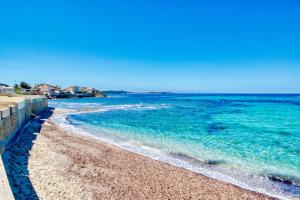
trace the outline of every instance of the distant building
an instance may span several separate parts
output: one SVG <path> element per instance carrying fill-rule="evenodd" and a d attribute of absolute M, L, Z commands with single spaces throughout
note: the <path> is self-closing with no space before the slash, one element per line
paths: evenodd
<path fill-rule="evenodd" d="M 14 88 L 9 86 L 5 84 L 0 83 L 0 94 L 3 95 L 8 95 L 15 94 L 15 92 Z"/>
<path fill-rule="evenodd" d="M 66 88 L 63 90 L 72 94 L 80 93 L 81 91 L 80 92 L 80 87 L 78 86 L 71 86 Z"/>
<path fill-rule="evenodd" d="M 96 90 L 94 89 L 96 88 L 86 88 L 86 93 L 93 94 L 94 94 Z"/>
<path fill-rule="evenodd" d="M 59 95 L 59 88 L 56 86 L 55 86 L 48 84 L 38 84 L 40 85 L 36 85 L 35 87 L 38 91 L 39 93 L 48 97 L 52 97 L 56 95 L 57 92 L 57 90 Z"/>

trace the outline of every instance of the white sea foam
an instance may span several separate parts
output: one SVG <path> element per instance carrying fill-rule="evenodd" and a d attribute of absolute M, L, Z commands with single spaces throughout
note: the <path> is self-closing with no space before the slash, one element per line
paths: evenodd
<path fill-rule="evenodd" d="M 155 105 L 135 104 L 124 104 L 122 105 L 107 105 L 103 106 L 91 107 L 88 105 L 78 109 L 75 111 L 71 112 L 71 114 L 81 114 L 90 113 L 101 112 L 105 112 L 117 110 L 153 110 L 167 108 L 169 107 L 165 104 Z M 74 107 L 70 106 L 65 106 L 68 108 L 73 108 L 74 110 Z"/>
<path fill-rule="evenodd" d="M 227 182 L 241 187 L 250 190 L 262 193 L 271 196 L 282 199 L 294 199 L 294 197 L 280 191 L 280 189 L 278 185 L 264 177 L 260 176 L 254 176 L 245 172 L 234 170 L 229 168 L 225 168 L 221 166 L 210 166 L 204 165 L 199 162 L 190 162 L 189 159 L 185 159 L 180 156 L 179 157 L 155 148 L 148 147 L 137 141 L 127 141 L 123 139 L 117 138 L 108 132 L 97 133 L 97 137 L 90 132 L 79 127 L 73 125 L 67 120 L 68 114 L 57 114 L 51 119 L 61 127 L 76 134 L 86 135 L 93 138 L 116 146 L 141 155 L 173 165 L 179 167 L 199 173 L 215 179 Z M 123 105 L 103 106 L 102 108 L 95 111 L 86 111 L 89 112 L 105 112 L 113 110 L 140 109 L 138 108 L 147 109 L 159 109 L 157 108 L 161 106 L 156 107 L 147 106 L 140 104 L 133 104 L 129 105 Z M 87 113 L 85 112 L 71 111 L 69 114 L 76 114 Z M 165 106 L 167 105 L 160 105 Z"/>
<path fill-rule="evenodd" d="M 152 105 L 136 104 L 125 104 L 123 105 L 113 105 L 103 106 L 98 110 L 96 111 L 102 111 L 102 112 L 106 111 L 119 110 L 152 110 L 164 108 L 167 108 L 167 106 L 162 104 L 160 105 Z"/>
<path fill-rule="evenodd" d="M 114 95 L 110 96 L 107 96 L 107 98 L 111 98 L 116 99 L 125 98 L 128 96 L 124 95 Z"/>
<path fill-rule="evenodd" d="M 68 102 L 59 102 L 51 101 L 49 104 L 50 106 L 62 108 L 73 109 L 77 110 L 83 108 L 96 108 L 102 105 L 101 103 L 84 103 Z"/>

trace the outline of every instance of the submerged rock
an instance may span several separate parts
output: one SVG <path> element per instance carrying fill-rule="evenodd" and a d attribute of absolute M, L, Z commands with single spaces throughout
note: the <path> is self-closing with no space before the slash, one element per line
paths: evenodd
<path fill-rule="evenodd" d="M 285 175 L 277 174 L 268 174 L 267 177 L 269 180 L 276 182 L 278 182 L 289 185 L 293 185 L 295 180 L 293 180 L 293 178 L 289 176 Z"/>
<path fill-rule="evenodd" d="M 220 125 L 222 124 L 216 123 L 210 123 L 207 128 L 207 132 L 211 133 L 216 132 L 221 130 L 225 130 L 226 128 L 227 127 Z"/>
<path fill-rule="evenodd" d="M 209 165 L 220 165 L 225 164 L 225 161 L 221 160 L 206 160 L 205 163 Z"/>

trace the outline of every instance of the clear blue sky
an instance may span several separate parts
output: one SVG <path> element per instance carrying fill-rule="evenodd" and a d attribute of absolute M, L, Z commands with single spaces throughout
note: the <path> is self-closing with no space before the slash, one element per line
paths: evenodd
<path fill-rule="evenodd" d="M 36 1 L 28 0 L 0 0 L 0 82 L 11 84 L 23 80 L 30 83 L 47 82 L 64 86 L 77 84 L 96 87 L 100 89 L 122 89 L 134 91 L 148 91 L 211 92 L 262 92 L 273 93 L 280 92 L 293 93 L 300 92 L 300 1 L 296 0 L 209 0 L 180 0 L 138 0 L 110 1 L 94 0 L 85 1 L 67 0 Z"/>

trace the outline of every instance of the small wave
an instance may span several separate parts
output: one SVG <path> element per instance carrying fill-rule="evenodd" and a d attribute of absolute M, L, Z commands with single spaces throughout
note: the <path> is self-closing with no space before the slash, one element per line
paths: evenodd
<path fill-rule="evenodd" d="M 125 98 L 128 96 L 126 95 L 110 95 L 106 97 L 108 98 L 117 99 L 121 98 Z"/>
<path fill-rule="evenodd" d="M 96 109 L 102 106 L 102 104 L 100 103 L 86 103 L 70 102 L 59 102 L 51 101 L 50 103 L 49 101 L 49 106 L 56 107 L 54 108 L 69 109 L 73 110 L 90 109 Z"/>
<path fill-rule="evenodd" d="M 48 104 L 57 106 L 76 107 L 81 107 L 85 106 L 84 107 L 96 106 L 100 106 L 103 104 L 97 103 L 83 103 L 67 102 L 51 102 Z"/>
<path fill-rule="evenodd" d="M 155 110 L 160 109 L 167 108 L 169 107 L 164 104 L 158 105 L 153 105 L 135 104 L 126 104 L 122 105 L 111 105 L 103 106 L 95 108 L 85 108 L 81 109 L 74 113 L 72 114 L 82 114 L 89 113 L 102 112 L 106 112 L 118 110 Z"/>
<path fill-rule="evenodd" d="M 143 103 L 137 104 L 128 104 L 108 105 L 104 105 L 100 103 L 92 103 L 62 102 L 55 102 L 53 101 L 48 105 L 58 108 L 66 109 L 71 110 L 76 110 L 76 112 L 72 112 L 72 114 L 80 114 L 98 112 L 105 112 L 117 110 L 155 110 L 164 108 L 168 108 L 169 107 L 165 104 L 157 104 L 159 105 L 153 104 L 141 104 Z"/>

